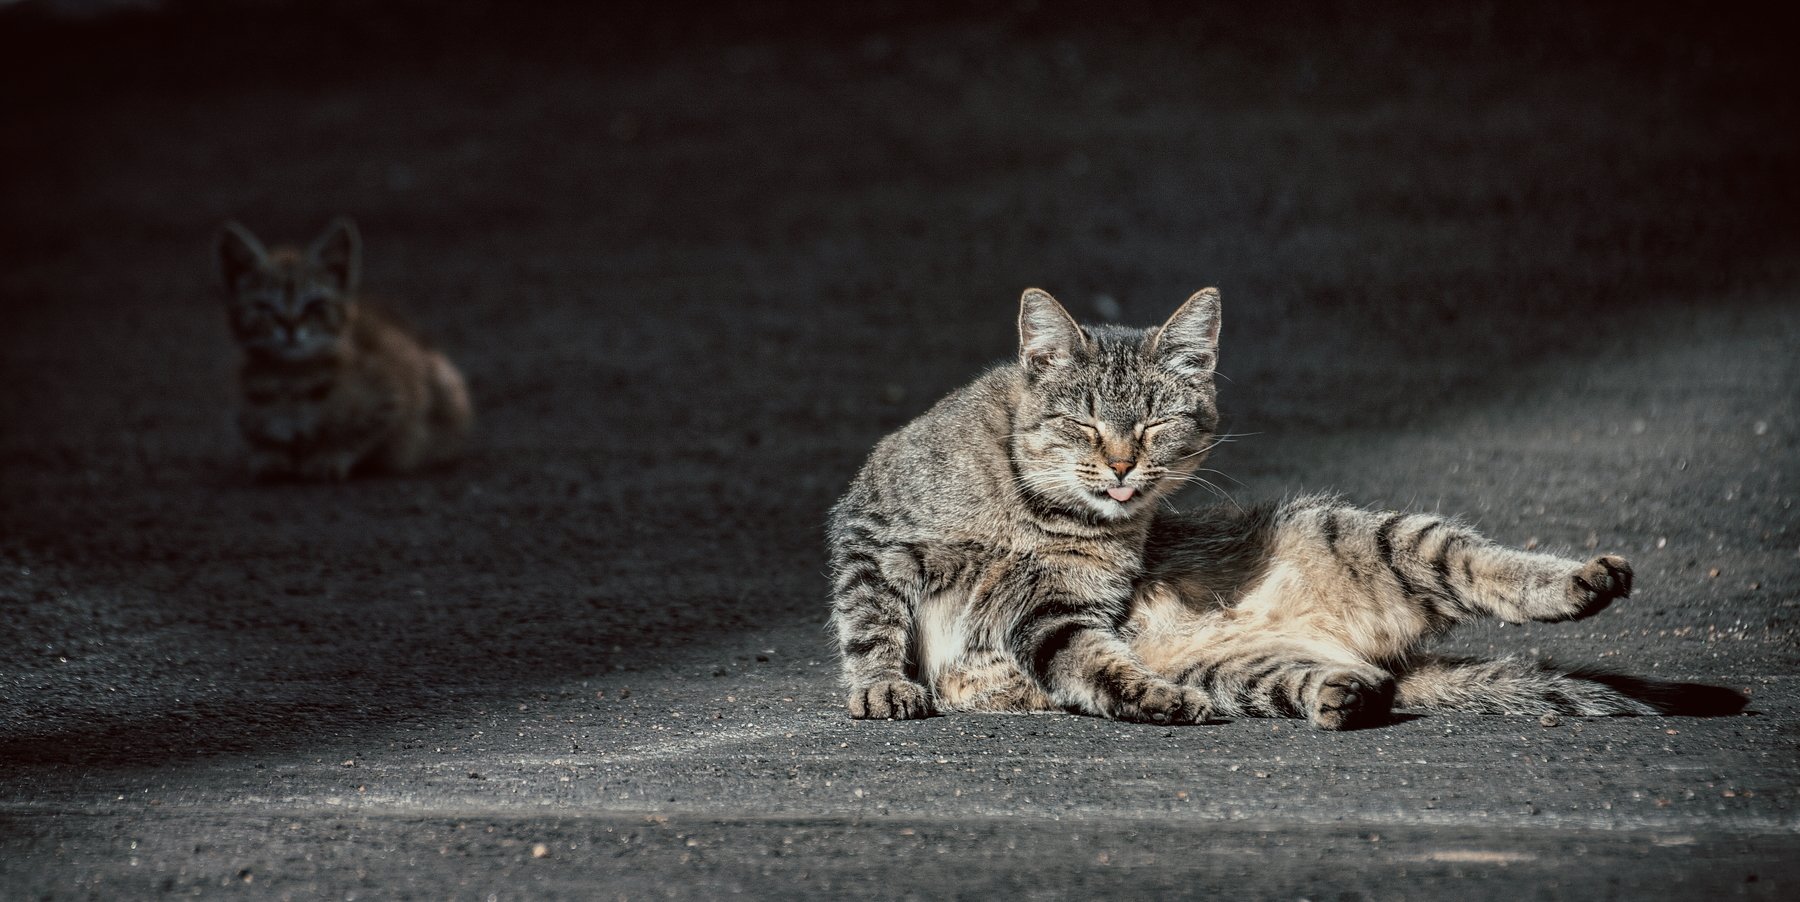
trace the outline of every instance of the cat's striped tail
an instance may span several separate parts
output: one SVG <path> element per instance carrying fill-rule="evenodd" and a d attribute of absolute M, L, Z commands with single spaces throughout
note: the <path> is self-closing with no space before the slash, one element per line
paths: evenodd
<path fill-rule="evenodd" d="M 1415 659 L 1398 672 L 1394 708 L 1487 714 L 1526 715 L 1564 714 L 1578 716 L 1653 715 L 1714 716 L 1737 713 L 1748 703 L 1746 697 L 1726 687 L 1650 680 L 1586 669 L 1566 670 L 1512 658 L 1477 660 L 1427 656 Z"/>

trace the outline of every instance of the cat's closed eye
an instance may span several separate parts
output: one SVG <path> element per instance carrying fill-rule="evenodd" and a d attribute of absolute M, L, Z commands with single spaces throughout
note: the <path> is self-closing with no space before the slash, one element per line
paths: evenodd
<path fill-rule="evenodd" d="M 1052 421 L 1060 421 L 1065 424 L 1076 426 L 1089 440 L 1098 441 L 1100 434 L 1100 430 L 1096 424 L 1071 416 L 1060 416 L 1052 419 Z"/>

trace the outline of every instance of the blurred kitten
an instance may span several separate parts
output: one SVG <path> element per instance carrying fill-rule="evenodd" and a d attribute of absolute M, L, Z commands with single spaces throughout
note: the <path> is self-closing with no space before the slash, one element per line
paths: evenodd
<path fill-rule="evenodd" d="M 230 323 L 244 356 L 240 376 L 244 402 L 237 421 L 250 449 L 250 469 L 255 476 L 340 480 L 361 470 L 407 471 L 455 457 L 471 425 L 472 413 L 464 380 L 449 361 L 359 300 L 361 240 L 353 221 L 340 217 L 306 249 L 281 245 L 267 251 L 254 235 L 238 223 L 226 223 L 219 236 L 218 252 Z"/>

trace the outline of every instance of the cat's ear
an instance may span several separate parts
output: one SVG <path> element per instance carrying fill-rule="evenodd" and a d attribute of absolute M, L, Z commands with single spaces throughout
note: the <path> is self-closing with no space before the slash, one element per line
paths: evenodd
<path fill-rule="evenodd" d="M 360 235 L 354 222 L 346 217 L 339 217 L 331 222 L 322 235 L 308 247 L 308 258 L 332 277 L 339 293 L 345 295 L 355 294 L 360 284 L 361 252 Z"/>
<path fill-rule="evenodd" d="M 228 291 L 236 292 L 245 274 L 261 268 L 267 262 L 267 253 L 263 245 L 247 228 L 233 221 L 225 223 L 221 229 L 217 241 L 218 264 L 221 278 Z"/>
<path fill-rule="evenodd" d="M 1030 288 L 1022 294 L 1019 324 L 1021 365 L 1029 372 L 1036 372 L 1071 361 L 1085 346 L 1085 338 L 1079 326 L 1058 301 L 1042 289 Z"/>
<path fill-rule="evenodd" d="M 1186 377 L 1200 379 L 1209 377 L 1216 366 L 1222 307 L 1220 293 L 1216 288 L 1209 287 L 1197 292 L 1186 301 L 1157 332 L 1150 347 L 1150 353 L 1165 366 Z"/>

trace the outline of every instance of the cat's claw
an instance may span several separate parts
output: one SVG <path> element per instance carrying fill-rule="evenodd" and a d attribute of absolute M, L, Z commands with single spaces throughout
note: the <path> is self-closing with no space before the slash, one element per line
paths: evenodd
<path fill-rule="evenodd" d="M 852 690 L 848 699 L 849 712 L 854 719 L 890 719 L 901 720 L 923 718 L 932 714 L 925 686 L 906 680 L 891 680 L 879 682 Z"/>

